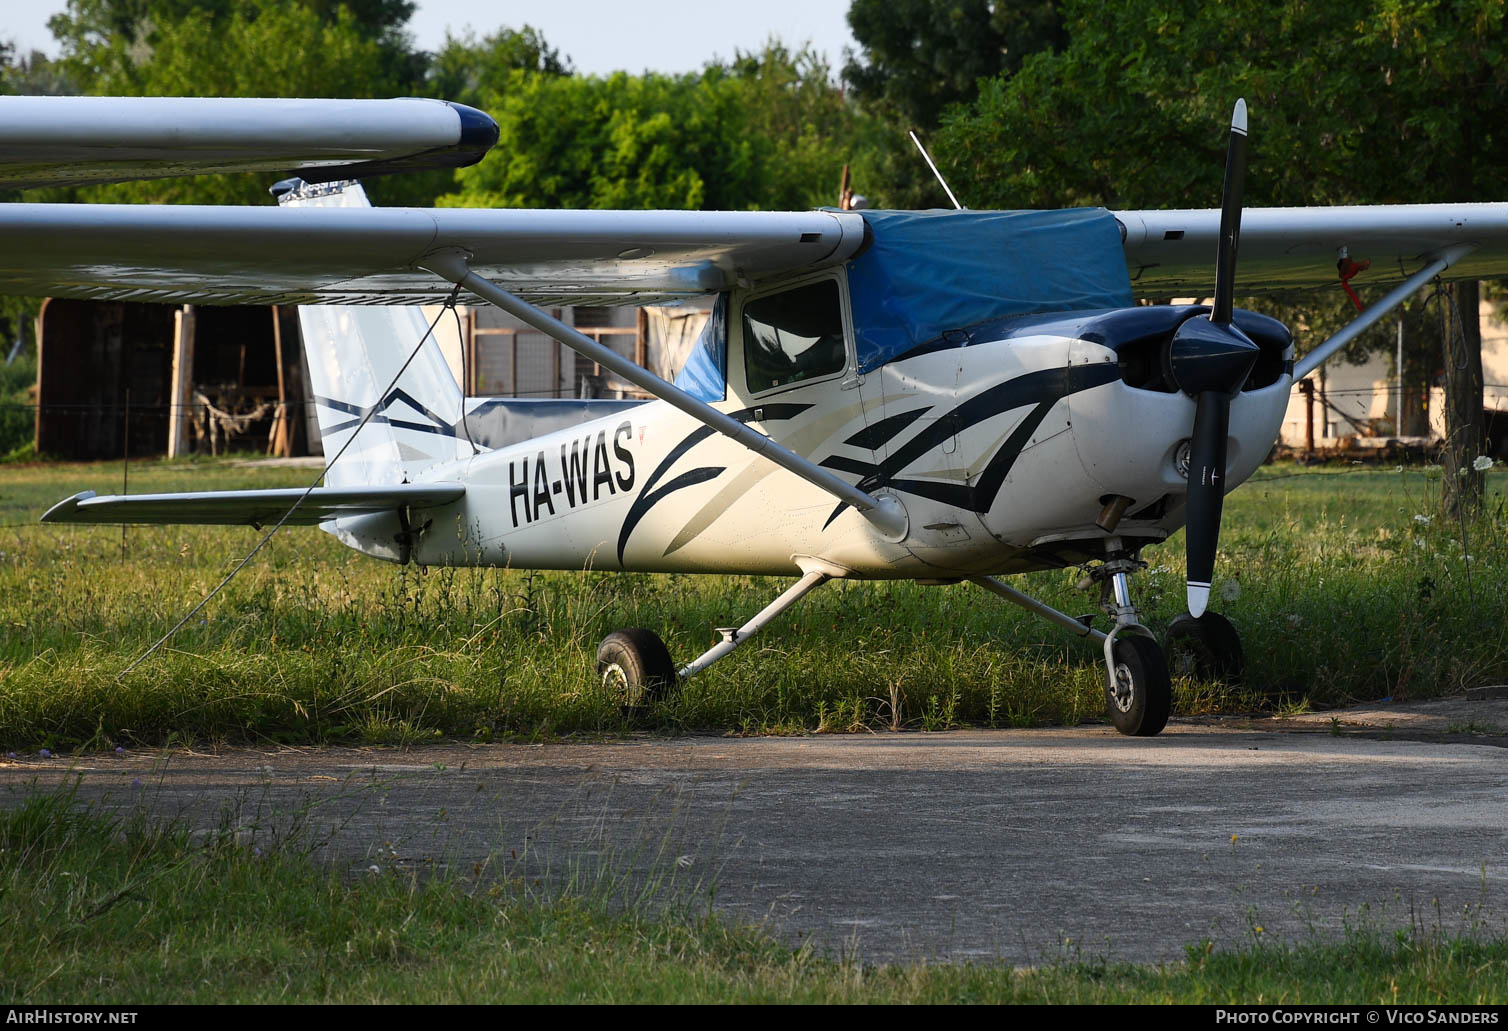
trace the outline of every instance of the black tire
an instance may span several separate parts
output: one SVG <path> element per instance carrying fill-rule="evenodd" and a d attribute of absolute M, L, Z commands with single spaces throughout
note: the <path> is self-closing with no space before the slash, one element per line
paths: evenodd
<path fill-rule="evenodd" d="M 1197 619 L 1186 612 L 1173 620 L 1164 636 L 1165 658 L 1170 674 L 1176 676 L 1191 676 L 1204 681 L 1217 680 L 1232 684 L 1239 683 L 1244 673 L 1244 655 L 1237 631 L 1227 619 L 1218 613 L 1209 611 Z"/>
<path fill-rule="evenodd" d="M 1155 641 L 1147 637 L 1137 635 L 1117 638 L 1113 650 L 1115 677 L 1113 682 L 1107 679 L 1106 696 L 1110 721 L 1119 732 L 1130 736 L 1155 736 L 1165 727 L 1171 711 L 1171 685 L 1166 663 L 1161 649 Z"/>
<path fill-rule="evenodd" d="M 631 628 L 610 633 L 599 645 L 596 667 L 603 684 L 626 710 L 634 710 L 665 697 L 676 681 L 677 670 L 663 641 L 651 629 Z"/>

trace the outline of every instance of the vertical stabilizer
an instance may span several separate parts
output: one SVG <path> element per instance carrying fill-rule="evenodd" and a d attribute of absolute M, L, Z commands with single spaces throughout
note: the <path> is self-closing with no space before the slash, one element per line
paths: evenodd
<path fill-rule="evenodd" d="M 428 330 L 428 323 L 418 306 L 350 306 L 320 305 L 299 307 L 300 324 L 325 455 L 334 457 L 371 407 L 378 409 L 325 478 L 330 487 L 409 482 L 424 468 L 470 455 L 471 449 L 460 429 L 463 394 L 435 339 L 428 339 L 387 395 L 379 397 Z M 293 179 L 273 188 L 282 206 L 369 207 L 361 185 L 353 180 L 312 186 Z"/>

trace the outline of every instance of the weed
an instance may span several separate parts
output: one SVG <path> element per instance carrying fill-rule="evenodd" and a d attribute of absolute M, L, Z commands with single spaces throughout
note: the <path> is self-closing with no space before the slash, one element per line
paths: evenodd
<path fill-rule="evenodd" d="M 1471 720 L 1463 722 L 1453 722 L 1447 725 L 1445 732 L 1452 734 L 1499 735 L 1503 733 L 1502 728 L 1496 724 Z"/>

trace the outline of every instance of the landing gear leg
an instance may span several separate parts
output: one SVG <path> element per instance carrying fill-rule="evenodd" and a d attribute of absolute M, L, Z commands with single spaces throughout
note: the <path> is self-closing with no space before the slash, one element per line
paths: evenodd
<path fill-rule="evenodd" d="M 750 620 L 738 628 L 719 628 L 722 640 L 677 673 L 664 642 L 651 630 L 636 628 L 617 631 L 604 638 L 597 653 L 597 669 L 605 688 L 616 697 L 627 712 L 642 708 L 646 703 L 663 698 L 680 679 L 698 673 L 734 650 L 806 594 L 832 577 L 828 572 L 810 571 Z"/>
<path fill-rule="evenodd" d="M 680 670 L 680 677 L 688 677 L 701 671 L 733 651 L 737 647 L 756 634 L 781 613 L 813 589 L 832 577 L 829 573 L 814 570 L 806 574 L 745 624 L 737 628 L 718 628 L 723 639 L 702 655 Z"/>
<path fill-rule="evenodd" d="M 1154 736 L 1164 728 L 1171 712 L 1171 683 L 1164 654 L 1155 637 L 1142 623 L 1129 591 L 1129 575 L 1146 566 L 1125 549 L 1120 537 L 1111 537 L 1106 540 L 1106 558 L 1103 564 L 1090 572 L 1090 577 L 1101 585 L 1101 607 L 1116 623 L 1103 642 L 1107 676 L 1106 689 L 1107 709 L 1111 722 L 1121 733 L 1133 736 Z"/>
<path fill-rule="evenodd" d="M 1146 566 L 1127 551 L 1118 536 L 1106 540 L 1106 560 L 1090 571 L 1091 583 L 1100 583 L 1101 606 L 1116 624 L 1107 635 L 1091 627 L 1087 616 L 1076 619 L 1010 587 L 992 577 L 974 577 L 971 581 L 992 593 L 1082 637 L 1090 637 L 1102 644 L 1107 675 L 1106 688 L 1107 707 L 1112 724 L 1125 735 L 1152 736 L 1163 730 L 1171 711 L 1171 683 L 1163 653 L 1153 634 L 1142 623 L 1129 591 L 1129 575 Z"/>

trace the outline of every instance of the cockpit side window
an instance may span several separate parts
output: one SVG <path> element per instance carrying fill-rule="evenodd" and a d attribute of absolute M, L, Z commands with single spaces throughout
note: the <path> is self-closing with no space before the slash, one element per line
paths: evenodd
<path fill-rule="evenodd" d="M 747 386 L 752 394 L 841 372 L 847 365 L 840 288 L 835 280 L 827 279 L 753 300 L 744 305 L 742 313 L 743 345 Z"/>

